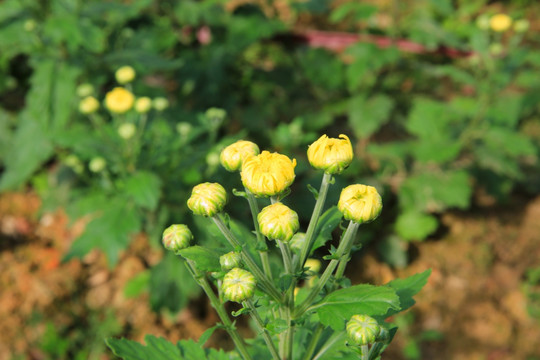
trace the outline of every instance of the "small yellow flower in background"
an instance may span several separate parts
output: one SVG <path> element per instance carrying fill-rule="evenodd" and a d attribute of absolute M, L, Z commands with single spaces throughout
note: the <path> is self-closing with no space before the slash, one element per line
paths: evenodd
<path fill-rule="evenodd" d="M 349 338 L 353 344 L 358 346 L 371 344 L 377 341 L 381 328 L 377 321 L 371 317 L 367 315 L 354 315 L 347 323 L 346 328 Z"/>
<path fill-rule="evenodd" d="M 529 21 L 525 19 L 518 19 L 520 20 L 516 20 L 514 24 L 514 31 L 518 32 L 519 33 L 523 33 L 527 31 L 529 29 L 530 25 Z"/>
<path fill-rule="evenodd" d="M 90 160 L 89 167 L 90 171 L 95 172 L 93 173 L 98 173 L 105 169 L 106 165 L 106 160 L 102 157 L 96 157 Z"/>
<path fill-rule="evenodd" d="M 178 124 L 177 122 L 176 128 L 177 132 L 183 137 L 185 137 L 191 132 L 193 127 L 192 126 L 190 123 L 186 122 L 179 122 Z"/>
<path fill-rule="evenodd" d="M 84 114 L 90 114 L 95 112 L 99 109 L 100 105 L 98 100 L 95 97 L 91 96 L 87 96 L 80 101 L 79 106 L 79 111 Z"/>
<path fill-rule="evenodd" d="M 191 196 L 187 202 L 188 207 L 192 210 L 194 214 L 208 217 L 212 217 L 222 211 L 227 201 L 227 195 L 225 189 L 220 184 L 207 182 L 197 185 L 193 188 Z"/>
<path fill-rule="evenodd" d="M 152 106 L 158 111 L 162 111 L 168 108 L 169 106 L 169 102 L 166 98 L 162 97 L 156 97 L 152 102 Z"/>
<path fill-rule="evenodd" d="M 512 20 L 508 15 L 504 14 L 497 14 L 493 16 L 492 16 L 490 20 L 490 27 L 493 31 L 498 32 L 503 32 L 507 30 L 511 27 L 512 23 Z"/>
<path fill-rule="evenodd" d="M 348 186 L 342 190 L 338 204 L 338 209 L 344 216 L 344 218 L 360 224 L 372 221 L 378 217 L 382 209 L 382 201 L 381 197 L 375 188 L 371 186 L 358 184 Z"/>
<path fill-rule="evenodd" d="M 133 107 L 135 99 L 134 95 L 129 91 L 121 87 L 117 87 L 107 93 L 105 97 L 105 105 L 111 112 L 116 113 L 124 113 L 128 111 Z"/>
<path fill-rule="evenodd" d="M 241 179 L 244 186 L 251 192 L 257 196 L 272 196 L 280 194 L 288 188 L 293 182 L 295 178 L 294 169 L 296 165 L 296 159 L 291 160 L 285 155 L 263 151 L 261 154 L 244 159 L 241 172 Z"/>
<path fill-rule="evenodd" d="M 330 138 L 325 135 L 322 136 L 312 144 L 309 147 L 307 153 L 309 162 L 314 168 L 323 170 L 329 174 L 339 174 L 351 164 L 353 157 L 353 151 L 351 143 L 349 139 L 346 135 L 340 134 L 339 138 Z"/>
<path fill-rule="evenodd" d="M 136 112 L 141 113 L 147 113 L 152 107 L 152 100 L 148 97 L 139 97 L 135 102 L 135 103 L 134 107 Z"/>
<path fill-rule="evenodd" d="M 225 298 L 231 301 L 237 302 L 239 303 L 252 297 L 257 283 L 255 278 L 249 271 L 238 268 L 232 268 L 224 277 L 222 285 L 222 290 Z"/>
<path fill-rule="evenodd" d="M 289 241 L 298 230 L 299 228 L 299 222 L 297 213 L 285 205 L 278 202 L 262 209 L 257 218 L 259 223 L 261 233 L 271 240 Z"/>
<path fill-rule="evenodd" d="M 76 92 L 79 97 L 83 98 L 94 94 L 94 88 L 92 84 L 86 83 L 82 83 L 84 84 L 80 84 L 76 89 Z"/>
<path fill-rule="evenodd" d="M 259 147 L 255 143 L 248 141 L 244 140 L 240 140 L 223 149 L 220 154 L 220 161 L 223 167 L 228 171 L 233 172 L 241 169 L 242 164 L 245 158 L 258 155 L 260 152 Z"/>
<path fill-rule="evenodd" d="M 135 125 L 131 123 L 124 123 L 119 126 L 118 131 L 119 136 L 125 140 L 129 140 L 130 139 L 135 135 L 136 131 L 137 130 Z"/>
<path fill-rule="evenodd" d="M 319 272 L 319 271 L 321 268 L 321 263 L 318 259 L 308 258 L 305 263 L 304 267 L 306 267 L 311 271 L 315 273 Z"/>
<path fill-rule="evenodd" d="M 166 249 L 175 253 L 178 254 L 178 251 L 186 248 L 190 246 L 193 236 L 190 230 L 187 225 L 181 224 L 170 225 L 163 233 L 162 240 L 163 245 Z"/>
<path fill-rule="evenodd" d="M 490 18 L 488 14 L 481 14 L 476 20 L 476 25 L 479 29 L 484 30 L 488 30 L 490 27 Z"/>
<path fill-rule="evenodd" d="M 230 252 L 225 254 L 220 257 L 220 264 L 222 271 L 228 271 L 234 268 L 240 268 L 241 266 L 241 257 L 240 253 L 232 251 Z"/>
<path fill-rule="evenodd" d="M 118 83 L 122 84 L 126 84 L 134 80 L 136 73 L 134 69 L 130 66 L 121 66 L 115 73 L 115 77 Z"/>

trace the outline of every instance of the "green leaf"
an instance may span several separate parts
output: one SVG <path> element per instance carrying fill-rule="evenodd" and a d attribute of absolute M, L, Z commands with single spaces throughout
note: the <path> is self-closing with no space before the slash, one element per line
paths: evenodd
<path fill-rule="evenodd" d="M 133 298 L 138 296 L 145 291 L 149 289 L 150 275 L 151 275 L 150 271 L 146 270 L 147 271 L 143 271 L 136 275 L 127 282 L 124 288 L 124 295 L 128 298 Z"/>
<path fill-rule="evenodd" d="M 395 290 L 395 292 L 399 298 L 400 308 L 396 309 L 392 308 L 385 314 L 385 318 L 395 314 L 398 312 L 406 310 L 414 305 L 416 301 L 412 298 L 425 286 L 430 275 L 432 270 L 429 269 L 422 272 L 414 275 L 404 279 L 396 279 L 391 281 L 386 285 L 390 287 Z"/>
<path fill-rule="evenodd" d="M 101 197 L 102 202 L 99 210 L 92 214 L 94 217 L 87 225 L 83 234 L 73 243 L 64 260 L 68 260 L 74 257 L 82 257 L 94 248 L 98 248 L 105 253 L 109 261 L 109 266 L 114 266 L 117 262 L 120 251 L 124 250 L 129 244 L 132 235 L 141 230 L 141 219 L 135 208 L 124 200 L 122 197 L 111 198 Z M 98 205 L 99 203 L 91 205 Z"/>
<path fill-rule="evenodd" d="M 337 206 L 332 206 L 321 215 L 317 223 L 317 226 L 314 232 L 315 241 L 314 241 L 312 249 L 310 250 L 310 254 L 317 249 L 325 245 L 327 241 L 331 239 L 333 230 L 338 226 L 341 221 L 343 214 L 338 210 Z"/>
<path fill-rule="evenodd" d="M 389 116 L 394 104 L 393 100 L 387 96 L 378 94 L 368 99 L 363 96 L 357 96 L 349 100 L 349 123 L 353 130 L 356 137 L 361 138 L 367 138 L 377 131 L 381 126 L 389 120 Z"/>
<path fill-rule="evenodd" d="M 202 271 L 209 271 L 207 272 L 220 271 L 221 269 L 219 259 L 222 254 L 208 248 L 195 245 L 179 251 L 179 253 L 181 256 L 194 262 L 197 268 Z"/>
<path fill-rule="evenodd" d="M 501 154 L 505 154 L 514 157 L 526 155 L 536 155 L 536 148 L 530 139 L 524 135 L 519 133 L 514 130 L 501 127 L 492 127 L 487 130 L 482 138 L 484 144 L 488 147 L 489 151 Z"/>
<path fill-rule="evenodd" d="M 137 342 L 125 339 L 119 339 L 109 338 L 105 340 L 107 345 L 113 352 L 117 356 L 125 360 L 165 360 L 182 359 L 179 348 L 162 337 L 158 338 L 148 334 L 145 338 L 146 347 L 143 345 Z"/>
<path fill-rule="evenodd" d="M 518 95 L 504 94 L 504 101 L 496 101 L 487 108 L 487 116 L 494 124 L 499 125 L 505 126 L 511 128 L 515 128 L 519 120 L 521 112 L 522 107 L 523 95 Z"/>
<path fill-rule="evenodd" d="M 408 263 L 407 243 L 405 242 L 397 236 L 392 235 L 384 238 L 380 241 L 377 242 L 377 247 L 378 253 L 382 260 L 392 266 L 400 269 L 405 267 Z"/>
<path fill-rule="evenodd" d="M 393 288 L 386 286 L 378 286 L 363 284 L 343 289 L 338 290 L 328 295 L 318 304 L 313 307 L 319 315 L 320 320 L 324 325 L 332 327 L 336 331 L 344 328 L 346 322 L 355 314 L 364 314 L 372 316 L 386 314 L 390 309 L 397 310 L 401 309 L 398 296 Z"/>
<path fill-rule="evenodd" d="M 395 228 L 398 235 L 406 240 L 423 240 L 437 229 L 438 225 L 437 219 L 433 216 L 415 211 L 408 211 L 399 215 L 396 221 Z"/>
<path fill-rule="evenodd" d="M 370 18 L 373 15 L 378 11 L 377 7 L 372 5 L 354 2 L 348 2 L 342 4 L 334 9 L 331 13 L 329 19 L 331 23 L 336 23 L 340 22 L 348 16 L 352 16 L 352 20 L 356 21 Z"/>
<path fill-rule="evenodd" d="M 157 207 L 161 193 L 161 181 L 157 175 L 150 172 L 141 171 L 134 174 L 125 181 L 123 191 L 139 206 L 149 210 L 154 211 Z"/>

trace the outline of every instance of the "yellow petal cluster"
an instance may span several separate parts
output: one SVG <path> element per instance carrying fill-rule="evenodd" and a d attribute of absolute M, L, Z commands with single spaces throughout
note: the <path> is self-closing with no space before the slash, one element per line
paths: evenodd
<path fill-rule="evenodd" d="M 512 20 L 508 15 L 504 14 L 497 14 L 493 16 L 492 16 L 490 20 L 490 27 L 493 31 L 498 32 L 503 32 L 507 30 L 511 27 L 512 23 Z"/>
<path fill-rule="evenodd" d="M 299 222 L 297 213 L 285 205 L 279 202 L 263 208 L 261 212 L 257 216 L 261 233 L 271 240 L 289 241 L 298 230 L 299 228 Z"/>
<path fill-rule="evenodd" d="M 241 179 L 244 186 L 251 192 L 257 196 L 272 196 L 280 194 L 284 191 L 291 185 L 295 178 L 294 169 L 296 165 L 296 159 L 291 160 L 287 156 L 277 153 L 271 153 L 264 150 L 261 154 L 247 158 L 243 161 L 241 173 Z"/>
<path fill-rule="evenodd" d="M 319 139 L 309 146 L 307 153 L 309 162 L 314 168 L 323 170 L 329 174 L 338 174 L 348 167 L 352 161 L 353 157 L 353 151 L 351 143 L 349 139 L 346 135 L 341 134 L 338 138 L 330 138 L 326 135 L 322 135 Z"/>
<path fill-rule="evenodd" d="M 130 66 L 121 66 L 115 73 L 115 77 L 118 83 L 123 84 L 129 83 L 130 82 L 134 80 L 136 73 L 134 69 Z"/>
<path fill-rule="evenodd" d="M 95 97 L 91 96 L 87 96 L 80 101 L 79 106 L 79 111 L 84 114 L 89 114 L 93 113 L 98 110 L 100 106 L 99 102 Z"/>
<path fill-rule="evenodd" d="M 359 346 L 371 344 L 377 341 L 377 338 L 381 330 L 380 326 L 376 320 L 371 317 L 367 315 L 354 315 L 347 323 L 346 328 L 348 336 L 352 343 Z"/>
<path fill-rule="evenodd" d="M 238 268 L 232 268 L 224 277 L 222 285 L 222 290 L 226 299 L 239 303 L 252 297 L 257 283 L 255 278 L 249 271 Z"/>
<path fill-rule="evenodd" d="M 193 236 L 190 230 L 187 225 L 181 224 L 170 225 L 163 233 L 162 240 L 163 245 L 166 249 L 175 253 L 178 254 L 178 251 L 189 247 L 192 240 Z"/>
<path fill-rule="evenodd" d="M 192 210 L 194 214 L 207 217 L 211 217 L 222 211 L 227 201 L 227 195 L 225 189 L 220 184 L 207 182 L 197 185 L 193 188 L 191 196 L 187 202 L 188 207 Z"/>
<path fill-rule="evenodd" d="M 106 94 L 105 101 L 105 105 L 111 112 L 120 114 L 129 111 L 133 107 L 135 99 L 134 95 L 129 91 L 121 87 L 117 87 L 112 90 Z"/>
<path fill-rule="evenodd" d="M 382 209 L 382 201 L 381 197 L 375 188 L 371 186 L 357 184 L 355 185 L 350 185 L 342 190 L 338 204 L 338 209 L 344 216 L 344 218 L 360 224 L 372 221 L 378 217 Z"/>
<path fill-rule="evenodd" d="M 223 149 L 220 154 L 220 161 L 223 167 L 228 171 L 233 172 L 241 169 L 242 164 L 245 158 L 258 155 L 260 152 L 259 147 L 255 143 L 248 141 L 244 140 L 240 140 Z"/>
<path fill-rule="evenodd" d="M 141 113 L 147 113 L 152 107 L 152 100 L 148 97 L 140 97 L 135 101 L 135 105 L 134 107 L 136 112 Z"/>

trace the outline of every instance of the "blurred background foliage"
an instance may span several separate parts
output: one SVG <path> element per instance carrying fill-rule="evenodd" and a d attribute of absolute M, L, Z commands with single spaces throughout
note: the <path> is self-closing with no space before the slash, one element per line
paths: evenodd
<path fill-rule="evenodd" d="M 536 1 L 519 0 L 494 3 L 486 0 L 344 1 L 141 0 L 121 1 L 89 0 L 4 0 L 0 4 L 0 192 L 32 188 L 42 199 L 42 212 L 63 207 L 72 221 L 83 218 L 86 222 L 85 231 L 74 242 L 65 258 L 82 257 L 95 247 L 104 251 L 112 268 L 135 234 L 145 231 L 154 247 L 159 247 L 160 232 L 170 223 L 190 223 L 185 202 L 193 185 L 203 181 L 218 181 L 230 188 L 242 185 L 218 165 L 219 150 L 241 137 L 254 141 L 263 149 L 279 151 L 298 160 L 297 177 L 290 201 L 306 222 L 314 202 L 305 185 L 318 183 L 321 175 L 309 168 L 304 150 L 320 135 L 348 134 L 355 145 L 356 160 L 332 188 L 329 203 L 335 203 L 342 185 L 361 182 L 376 186 L 383 193 L 385 221 L 366 229 L 365 239 L 376 233 L 381 256 L 394 267 L 407 266 L 409 241 L 422 241 L 440 229 L 439 218 L 445 211 L 504 203 L 516 192 L 529 196 L 539 193 L 540 107 L 540 51 L 537 19 L 529 16 L 540 10 Z M 152 309 L 179 310 L 197 290 L 180 275 L 186 270 L 167 255 L 161 262 L 130 282 L 128 291 L 133 295 L 150 288 Z M 102 105 L 107 92 L 118 85 L 115 70 L 125 65 L 135 68 L 136 79 L 124 86 L 136 96 L 165 101 L 144 114 L 131 110 L 119 116 Z M 84 115 L 79 108 L 82 98 L 91 95 L 102 104 L 96 112 Z M 496 13 L 507 13 L 513 21 L 502 31 L 495 31 L 491 20 Z M 228 208 L 235 218 L 242 218 L 246 208 L 234 200 Z M 126 138 L 119 129 L 126 123 L 135 125 L 135 134 Z M 193 224 L 201 238 L 211 237 L 206 227 Z M 105 161 L 98 171 L 90 165 L 98 157 Z M 45 343 L 58 336 L 51 329 Z"/>

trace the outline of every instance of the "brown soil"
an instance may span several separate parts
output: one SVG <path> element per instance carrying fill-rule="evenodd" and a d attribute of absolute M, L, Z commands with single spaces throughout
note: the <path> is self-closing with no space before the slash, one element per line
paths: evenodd
<path fill-rule="evenodd" d="M 417 343 L 421 351 L 420 359 L 498 360 L 507 359 L 540 359 L 540 320 L 532 318 L 526 310 L 533 305 L 525 291 L 525 275 L 528 269 L 540 266 L 540 197 L 530 201 L 523 199 L 505 207 L 484 209 L 471 214 L 448 213 L 441 218 L 448 231 L 444 236 L 413 245 L 417 254 L 408 268 L 396 271 L 369 254 L 360 259 L 350 276 L 355 283 L 365 280 L 384 283 L 396 277 L 404 277 L 432 267 L 433 272 L 427 285 L 416 298 L 417 303 L 410 311 L 413 317 L 410 325 L 401 327 L 394 341 L 382 358 L 404 360 L 403 349 L 413 343 Z M 60 211 L 38 217 L 39 199 L 31 194 L 7 194 L 0 197 L 0 339 L 0 359 L 47 359 L 40 345 L 48 321 L 60 329 L 76 328 L 92 314 L 104 314 L 111 308 L 120 328 L 119 333 L 131 339 L 141 341 L 145 334 L 163 336 L 172 341 L 182 338 L 197 338 L 218 320 L 205 301 L 195 302 L 176 315 L 152 313 L 148 305 L 148 293 L 133 299 L 124 297 L 124 286 L 134 276 L 159 261 L 161 252 L 151 248 L 143 235 L 138 235 L 115 269 L 108 269 L 103 255 L 96 251 L 89 254 L 83 259 L 61 263 L 60 259 L 82 227 L 82 222 L 69 227 L 67 217 Z M 441 334 L 438 340 L 426 340 L 422 334 L 429 330 Z M 214 344 L 225 342 L 225 333 L 212 338 Z M 36 321 L 37 314 L 46 321 Z"/>

